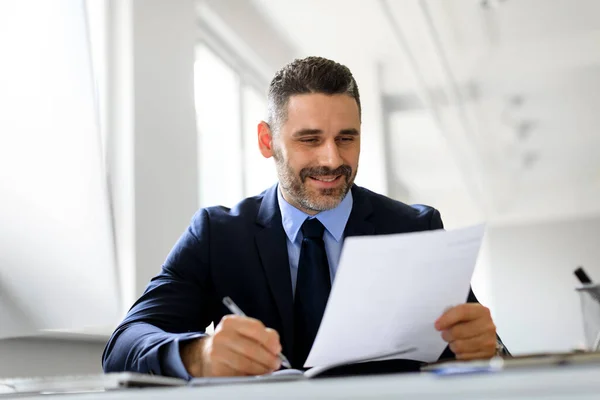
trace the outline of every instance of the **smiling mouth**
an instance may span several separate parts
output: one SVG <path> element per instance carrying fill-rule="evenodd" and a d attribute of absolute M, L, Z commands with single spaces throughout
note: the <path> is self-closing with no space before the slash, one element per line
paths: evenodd
<path fill-rule="evenodd" d="M 341 175 L 336 175 L 338 176 L 320 176 L 316 177 L 310 176 L 311 179 L 316 180 L 322 182 L 327 182 L 327 183 L 336 181 L 337 179 L 341 177 Z"/>

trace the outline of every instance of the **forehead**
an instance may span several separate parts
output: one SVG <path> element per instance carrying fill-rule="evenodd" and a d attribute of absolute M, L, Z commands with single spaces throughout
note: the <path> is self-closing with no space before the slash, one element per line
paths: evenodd
<path fill-rule="evenodd" d="M 345 124 L 349 127 L 359 128 L 360 124 L 360 114 L 357 102 L 354 98 L 346 94 L 338 94 L 330 95 L 319 93 L 292 95 L 288 101 L 286 122 L 293 125 L 300 124 L 322 124 L 327 123 L 332 124 Z"/>

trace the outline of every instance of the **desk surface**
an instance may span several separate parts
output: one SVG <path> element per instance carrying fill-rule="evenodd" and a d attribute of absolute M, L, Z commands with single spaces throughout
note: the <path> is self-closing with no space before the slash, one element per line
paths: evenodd
<path fill-rule="evenodd" d="M 319 379 L 302 381 L 238 384 L 227 386 L 165 388 L 155 389 L 133 389 L 101 393 L 54 395 L 51 399 L 88 400 L 98 399 L 105 400 L 119 400 L 171 398 L 184 399 L 252 399 L 275 398 L 347 399 L 360 398 L 395 399 L 401 398 L 438 399 L 523 399 L 541 398 L 548 399 L 600 399 L 600 366 L 566 366 L 562 367 L 507 371 L 498 373 L 440 377 L 429 374 L 406 374 L 364 377 Z"/>

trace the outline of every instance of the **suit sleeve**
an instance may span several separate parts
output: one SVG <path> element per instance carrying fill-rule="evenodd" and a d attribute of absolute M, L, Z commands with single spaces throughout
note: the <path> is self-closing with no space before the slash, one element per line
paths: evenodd
<path fill-rule="evenodd" d="M 142 295 L 128 312 L 125 318 L 112 335 L 104 351 L 103 358 L 103 367 L 105 372 L 116 372 L 127 371 L 178 377 L 185 379 L 190 378 L 179 356 L 179 344 L 203 336 L 205 329 L 211 322 L 211 302 L 213 289 L 211 284 L 209 260 L 209 220 L 206 210 L 200 210 L 194 217 L 189 227 L 180 238 L 168 256 L 159 275 L 153 278 Z"/>

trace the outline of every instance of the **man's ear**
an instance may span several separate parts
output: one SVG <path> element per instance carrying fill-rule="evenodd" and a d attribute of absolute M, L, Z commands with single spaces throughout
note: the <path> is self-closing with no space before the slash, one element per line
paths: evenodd
<path fill-rule="evenodd" d="M 273 151 L 272 132 L 269 124 L 262 120 L 258 125 L 258 140 L 259 148 L 261 153 L 265 158 L 269 158 L 273 156 Z"/>

